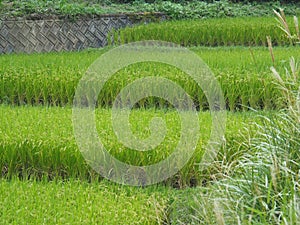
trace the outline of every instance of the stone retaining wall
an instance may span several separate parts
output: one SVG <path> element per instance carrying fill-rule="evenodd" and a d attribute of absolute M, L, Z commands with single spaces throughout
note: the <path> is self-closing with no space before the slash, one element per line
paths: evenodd
<path fill-rule="evenodd" d="M 109 32 L 113 29 L 117 29 L 139 23 L 146 23 L 159 20 L 165 20 L 165 15 L 158 13 L 142 13 L 138 14 L 107 15 L 91 18 L 81 18 L 74 20 L 66 18 L 59 18 L 43 19 L 39 18 L 29 19 L 8 19 L 0 21 L 0 53 L 15 53 L 22 52 L 26 53 L 60 51 L 75 51 L 87 48 L 96 48 L 106 46 L 108 41 L 107 37 Z"/>

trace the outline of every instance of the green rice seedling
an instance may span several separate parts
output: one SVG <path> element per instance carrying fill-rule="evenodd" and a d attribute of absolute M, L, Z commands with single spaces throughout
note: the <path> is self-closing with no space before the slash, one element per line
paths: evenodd
<path fill-rule="evenodd" d="M 50 99 L 49 99 L 51 95 L 51 83 L 50 85 L 51 79 L 48 77 L 46 77 L 44 83 L 43 81 L 41 85 L 42 87 L 41 92 L 41 96 L 42 104 L 48 106 L 46 105 L 50 105 Z"/>
<path fill-rule="evenodd" d="M 25 97 L 26 93 L 24 85 L 25 84 L 24 79 L 24 77 L 20 77 L 21 81 L 22 82 L 18 82 L 14 85 L 17 85 L 17 90 L 18 98 L 17 102 L 21 105 L 24 105 L 25 103 Z"/>

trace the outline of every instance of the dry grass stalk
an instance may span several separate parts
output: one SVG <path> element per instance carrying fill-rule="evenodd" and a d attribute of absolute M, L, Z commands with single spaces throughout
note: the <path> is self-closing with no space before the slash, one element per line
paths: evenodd
<path fill-rule="evenodd" d="M 298 65 L 295 60 L 294 57 L 291 57 L 290 62 L 290 68 L 291 74 L 286 68 L 286 75 L 284 79 L 282 77 L 273 66 L 270 68 L 273 74 L 279 83 L 280 87 L 283 91 L 286 99 L 289 105 L 289 109 L 292 115 L 296 117 L 299 122 L 300 122 L 300 88 L 298 88 L 298 75 L 299 77 L 298 69 Z"/>
<path fill-rule="evenodd" d="M 295 15 L 294 17 L 294 21 L 296 32 L 297 37 L 300 43 L 300 37 L 299 26 L 298 19 Z"/>
<path fill-rule="evenodd" d="M 287 22 L 286 17 L 284 13 L 283 9 L 279 9 L 280 13 L 275 10 L 273 10 L 276 16 L 277 16 L 276 20 L 278 21 L 280 25 L 278 26 L 287 36 L 290 41 L 291 44 L 295 44 L 295 39 L 296 41 L 296 43 L 300 43 L 300 37 L 299 24 L 298 19 L 295 15 L 294 18 L 293 16 L 294 22 L 296 33 L 295 35 L 292 34 L 289 28 L 289 26 Z"/>
<path fill-rule="evenodd" d="M 273 10 L 276 15 L 279 18 L 277 19 L 276 19 L 280 24 L 279 28 L 285 32 L 290 40 L 292 37 L 288 24 L 287 23 L 287 22 L 283 9 L 280 8 L 280 13 L 275 10 Z"/>
<path fill-rule="evenodd" d="M 271 56 L 273 64 L 274 68 L 275 66 L 275 59 L 273 51 L 272 43 L 271 38 L 270 36 L 265 37 L 267 38 L 267 42 L 268 46 Z"/>

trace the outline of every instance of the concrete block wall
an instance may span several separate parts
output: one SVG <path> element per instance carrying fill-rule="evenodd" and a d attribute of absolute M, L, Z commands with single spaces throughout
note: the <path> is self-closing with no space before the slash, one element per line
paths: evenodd
<path fill-rule="evenodd" d="M 11 19 L 0 20 L 0 54 L 15 53 L 51 52 L 68 51 L 75 51 L 87 48 L 96 48 L 105 46 L 108 42 L 108 33 L 113 29 L 118 29 L 123 27 L 141 23 L 148 23 L 154 21 L 167 19 L 164 15 L 159 13 L 142 13 L 138 14 L 105 15 L 92 18 L 80 18 L 75 20 L 66 18 L 53 18 Z"/>

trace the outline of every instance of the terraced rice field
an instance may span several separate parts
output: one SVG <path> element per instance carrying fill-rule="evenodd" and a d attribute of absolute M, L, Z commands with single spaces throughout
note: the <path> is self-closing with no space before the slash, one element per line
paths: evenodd
<path fill-rule="evenodd" d="M 158 117 L 164 119 L 167 129 L 166 135 L 162 142 L 151 151 L 139 152 L 129 148 L 120 143 L 111 123 L 112 104 L 118 93 L 127 85 L 139 78 L 151 76 L 165 77 L 180 85 L 191 97 L 196 107 L 199 120 L 200 136 L 193 156 L 183 168 L 173 176 L 162 182 L 148 187 L 132 187 L 115 184 L 94 171 L 84 159 L 76 143 L 72 121 L 72 108 L 75 91 L 80 79 L 93 61 L 113 47 L 98 50 L 88 50 L 80 52 L 21 55 L 0 55 L 0 168 L 1 172 L 0 189 L 0 223 L 6 224 L 203 224 L 297 224 L 300 218 L 299 185 L 299 163 L 300 131 L 296 97 L 299 85 L 299 67 L 291 65 L 290 57 L 294 57 L 296 64 L 300 59 L 300 46 L 278 46 L 273 49 L 275 58 L 273 62 L 265 40 L 266 34 L 273 36 L 273 45 L 287 45 L 286 39 L 269 18 L 247 20 L 239 18 L 233 19 L 209 20 L 200 23 L 195 21 L 178 21 L 124 29 L 120 33 L 122 43 L 145 39 L 155 39 L 171 41 L 190 47 L 210 68 L 221 85 L 226 103 L 227 124 L 221 147 L 214 162 L 203 171 L 198 168 L 212 129 L 212 117 L 206 97 L 195 81 L 178 69 L 161 63 L 142 63 L 131 65 L 120 70 L 110 78 L 99 95 L 95 112 L 96 128 L 99 136 L 109 153 L 120 161 L 139 166 L 151 165 L 167 158 L 179 142 L 181 125 L 179 114 L 170 103 L 160 98 L 150 97 L 137 102 L 131 112 L 129 120 L 132 133 L 141 140 L 151 136 L 150 120 Z M 283 80 L 294 81 L 283 86 L 270 70 L 271 65 L 275 67 Z M 214 33 L 207 27 L 213 27 Z"/>

